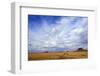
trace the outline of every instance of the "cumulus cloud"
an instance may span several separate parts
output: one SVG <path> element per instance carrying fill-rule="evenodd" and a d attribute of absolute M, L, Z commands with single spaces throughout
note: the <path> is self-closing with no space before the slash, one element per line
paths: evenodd
<path fill-rule="evenodd" d="M 67 16 L 69 17 L 65 16 L 67 17 L 61 17 L 58 19 L 54 21 L 56 22 L 48 22 L 45 18 L 44 16 L 42 19 L 40 20 L 42 20 L 41 24 L 37 22 L 37 23 L 30 23 L 31 27 L 33 25 L 37 27 L 35 27 L 30 29 L 29 27 L 28 46 L 29 51 L 33 52 L 37 52 L 52 51 L 73 51 L 79 48 L 82 48 L 87 49 L 88 40 L 87 36 L 88 37 L 87 35 L 88 31 L 88 18 L 86 17 L 81 17 Z M 53 16 L 54 18 L 52 19 L 55 19 L 55 16 Z M 34 20 L 32 21 L 34 22 Z"/>

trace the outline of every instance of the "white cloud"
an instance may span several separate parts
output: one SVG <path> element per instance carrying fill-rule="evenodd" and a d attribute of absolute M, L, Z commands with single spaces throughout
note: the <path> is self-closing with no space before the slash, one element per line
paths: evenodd
<path fill-rule="evenodd" d="M 83 48 L 87 48 L 87 43 L 82 44 L 84 43 L 81 42 L 85 39 L 83 38 L 87 39 L 87 25 L 84 23 L 87 23 L 87 18 L 82 18 L 84 19 L 80 20 L 75 24 L 74 25 L 70 24 L 75 18 L 76 17 L 66 18 L 68 17 L 64 17 L 60 20 L 56 22 L 58 23 L 54 24 L 50 24 L 53 25 L 57 25 L 53 27 L 48 25 L 48 23 L 44 21 L 41 28 L 40 29 L 37 33 L 35 33 L 31 31 L 29 31 L 29 50 L 31 51 L 35 50 L 33 51 L 37 51 L 41 52 L 46 50 L 51 51 L 58 51 L 55 49 L 60 48 L 64 48 L 69 51 L 75 50 L 81 47 Z"/>

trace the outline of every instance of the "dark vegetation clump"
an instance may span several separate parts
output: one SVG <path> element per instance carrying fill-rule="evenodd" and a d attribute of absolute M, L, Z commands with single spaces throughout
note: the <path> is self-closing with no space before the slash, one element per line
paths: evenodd
<path fill-rule="evenodd" d="M 46 53 L 48 53 L 48 51 L 43 52 Z"/>
<path fill-rule="evenodd" d="M 87 51 L 87 50 L 82 48 L 78 48 L 77 51 Z"/>

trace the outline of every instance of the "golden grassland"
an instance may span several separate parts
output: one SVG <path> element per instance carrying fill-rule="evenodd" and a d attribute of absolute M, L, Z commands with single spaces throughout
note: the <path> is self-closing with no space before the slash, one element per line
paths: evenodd
<path fill-rule="evenodd" d="M 48 60 L 61 59 L 79 59 L 88 58 L 88 51 L 75 51 L 71 52 L 70 51 L 66 52 L 50 52 L 36 53 L 28 53 L 28 59 L 29 61 L 34 60 Z"/>

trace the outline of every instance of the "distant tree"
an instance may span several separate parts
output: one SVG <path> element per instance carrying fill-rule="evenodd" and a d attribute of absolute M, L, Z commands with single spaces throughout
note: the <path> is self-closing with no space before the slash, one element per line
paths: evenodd
<path fill-rule="evenodd" d="M 85 49 L 81 48 L 78 48 L 78 51 L 83 51 Z"/>
<path fill-rule="evenodd" d="M 48 51 L 43 52 L 46 53 L 48 53 Z"/>
<path fill-rule="evenodd" d="M 78 47 L 77 51 L 87 51 L 87 49 L 79 48 Z"/>

